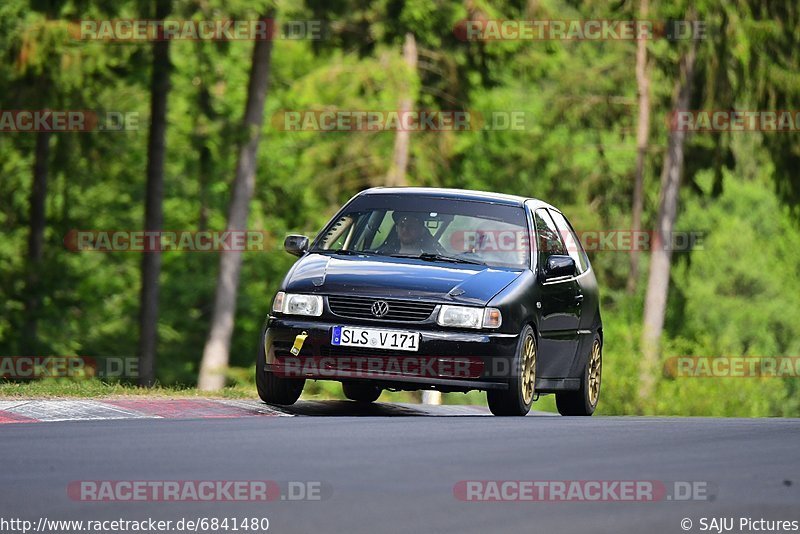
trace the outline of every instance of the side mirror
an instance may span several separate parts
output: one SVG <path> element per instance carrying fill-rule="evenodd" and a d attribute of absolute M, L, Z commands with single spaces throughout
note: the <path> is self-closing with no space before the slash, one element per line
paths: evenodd
<path fill-rule="evenodd" d="M 284 249 L 289 253 L 298 257 L 303 255 L 309 248 L 309 241 L 308 237 L 301 235 L 290 235 L 285 238 L 284 245 Z"/>
<path fill-rule="evenodd" d="M 552 255 L 548 257 L 544 270 L 545 279 L 564 277 L 574 276 L 577 270 L 575 262 L 573 258 L 567 255 Z"/>

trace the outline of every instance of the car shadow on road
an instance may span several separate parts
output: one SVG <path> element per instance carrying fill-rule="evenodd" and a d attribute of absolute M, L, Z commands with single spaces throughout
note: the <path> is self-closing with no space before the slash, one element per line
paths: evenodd
<path fill-rule="evenodd" d="M 376 402 L 372 403 L 361 403 L 353 401 L 338 400 L 315 401 L 311 400 L 302 400 L 290 406 L 269 405 L 272 408 L 288 414 L 300 416 L 363 416 L 380 417 L 393 416 L 476 417 L 492 416 L 487 407 L 464 405 L 432 405 Z M 554 415 L 541 412 L 536 412 L 529 415 Z"/>

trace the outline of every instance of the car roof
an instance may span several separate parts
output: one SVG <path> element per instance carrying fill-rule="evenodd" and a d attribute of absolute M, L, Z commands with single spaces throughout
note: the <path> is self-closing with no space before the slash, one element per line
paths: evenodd
<path fill-rule="evenodd" d="M 385 194 L 429 197 L 484 202 L 516 206 L 522 206 L 529 201 L 533 210 L 543 207 L 559 210 L 543 201 L 530 197 L 482 191 L 459 189 L 423 187 L 375 187 L 361 192 L 358 196 L 377 195 Z"/>

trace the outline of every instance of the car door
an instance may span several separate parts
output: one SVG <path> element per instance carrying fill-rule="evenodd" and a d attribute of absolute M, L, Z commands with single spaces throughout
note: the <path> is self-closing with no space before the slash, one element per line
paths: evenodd
<path fill-rule="evenodd" d="M 578 345 L 577 354 L 584 357 L 577 358 L 573 365 L 573 375 L 582 371 L 585 359 L 588 355 L 600 322 L 599 313 L 599 293 L 597 281 L 588 258 L 574 230 L 565 216 L 556 210 L 549 210 L 571 257 L 575 260 L 577 268 L 578 299 L 581 310 L 578 331 Z"/>
<path fill-rule="evenodd" d="M 550 210 L 551 215 L 562 238 L 567 248 L 568 254 L 575 260 L 577 268 L 577 280 L 581 307 L 581 312 L 579 328 L 579 334 L 593 334 L 598 322 L 597 311 L 599 307 L 599 293 L 596 279 L 591 269 L 589 260 L 574 230 L 564 215 L 556 210 Z"/>
<path fill-rule="evenodd" d="M 539 356 L 537 364 L 537 375 L 542 378 L 563 378 L 568 376 L 577 350 L 581 308 L 579 285 L 575 276 L 546 280 L 544 276 L 544 266 L 551 255 L 568 255 L 568 251 L 548 210 L 541 208 L 534 211 L 534 224 L 536 233 L 537 273 L 537 280 L 539 295 L 536 305 L 539 315 Z"/>

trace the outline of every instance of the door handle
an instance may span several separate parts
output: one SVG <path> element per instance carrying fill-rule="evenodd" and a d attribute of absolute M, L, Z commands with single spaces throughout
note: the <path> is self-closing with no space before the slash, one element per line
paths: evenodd
<path fill-rule="evenodd" d="M 579 303 L 583 301 L 584 297 L 585 296 L 581 293 L 575 296 L 575 301 Z"/>

